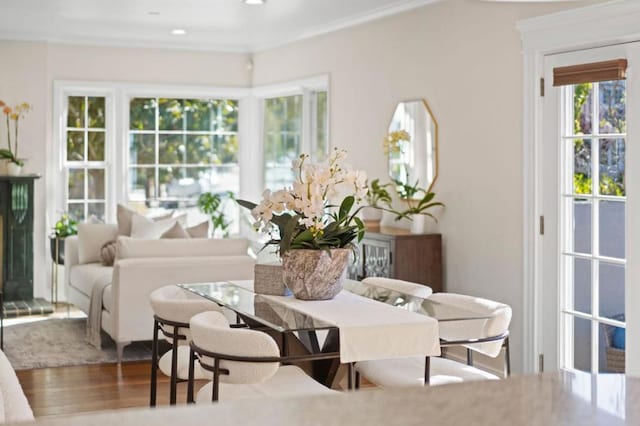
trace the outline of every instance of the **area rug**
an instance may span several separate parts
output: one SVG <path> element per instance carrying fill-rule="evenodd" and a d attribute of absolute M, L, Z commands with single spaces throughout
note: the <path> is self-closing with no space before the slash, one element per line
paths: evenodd
<path fill-rule="evenodd" d="M 102 349 L 98 350 L 84 341 L 86 318 L 70 318 L 60 319 L 56 318 L 27 323 L 4 326 L 4 351 L 15 370 L 106 363 L 117 363 L 115 343 L 103 331 L 102 340 Z M 151 359 L 151 342 L 136 342 L 124 348 L 123 361 L 134 361 Z"/>

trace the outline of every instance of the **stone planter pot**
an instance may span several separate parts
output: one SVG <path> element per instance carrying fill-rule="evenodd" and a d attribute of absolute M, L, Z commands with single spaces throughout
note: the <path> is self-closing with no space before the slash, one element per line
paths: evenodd
<path fill-rule="evenodd" d="M 330 252 L 319 250 L 291 249 L 282 256 L 283 264 L 283 278 L 286 285 L 292 292 L 296 298 L 304 300 L 325 300 L 332 299 L 342 290 L 348 264 L 350 260 L 351 249 L 331 249 Z"/>

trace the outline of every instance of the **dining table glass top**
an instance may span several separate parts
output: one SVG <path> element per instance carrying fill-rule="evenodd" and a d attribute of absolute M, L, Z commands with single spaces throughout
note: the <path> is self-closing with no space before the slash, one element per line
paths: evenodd
<path fill-rule="evenodd" d="M 338 328 L 334 325 L 294 309 L 280 302 L 281 298 L 294 296 L 270 296 L 254 293 L 252 281 L 240 281 L 236 282 L 221 282 L 181 284 L 179 286 L 214 302 L 235 312 L 246 321 L 251 320 L 277 331 L 282 332 L 287 332 L 321 330 L 329 330 Z M 475 322 L 487 320 L 488 316 L 483 316 L 469 310 L 447 305 L 425 298 L 418 297 L 397 291 L 379 287 L 353 280 L 345 280 L 343 290 L 384 304 L 394 306 L 436 319 L 441 322 L 448 322 L 471 321 Z"/>

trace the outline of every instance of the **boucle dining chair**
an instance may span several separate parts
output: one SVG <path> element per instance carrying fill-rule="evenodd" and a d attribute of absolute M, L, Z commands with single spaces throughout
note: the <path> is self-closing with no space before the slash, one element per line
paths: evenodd
<path fill-rule="evenodd" d="M 190 359 L 189 400 L 193 398 L 193 383 L 192 376 L 196 363 L 196 357 L 200 365 L 209 372 L 213 380 L 197 392 L 196 403 L 272 397 L 315 396 L 338 393 L 318 383 L 297 366 L 291 365 L 281 365 L 280 361 L 292 362 L 296 360 L 325 359 L 337 356 L 328 354 L 293 357 L 281 357 L 278 345 L 272 337 L 260 331 L 248 329 L 231 328 L 225 316 L 218 312 L 204 312 L 191 318 L 190 325 L 193 340 L 191 344 L 192 352 Z"/>
<path fill-rule="evenodd" d="M 150 399 L 150 406 L 156 406 L 157 388 L 157 370 L 170 377 L 170 404 L 175 405 L 177 397 L 177 382 L 188 380 L 189 356 L 191 335 L 189 329 L 189 320 L 196 314 L 207 311 L 221 311 L 220 307 L 215 303 L 174 285 L 169 285 L 157 289 L 150 294 L 150 302 L 154 315 L 154 328 L 153 332 Z M 158 360 L 159 332 L 171 345 L 171 350 L 167 352 Z M 198 379 L 205 379 L 205 372 L 198 368 L 195 374 Z"/>
<path fill-rule="evenodd" d="M 403 280 L 380 277 L 368 277 L 362 280 L 362 283 L 372 286 L 407 294 L 415 297 L 426 298 L 432 294 L 432 289 L 428 286 Z"/>
<path fill-rule="evenodd" d="M 508 340 L 508 330 L 512 314 L 512 310 L 508 305 L 481 298 L 451 293 L 435 293 L 428 298 L 440 304 L 473 312 L 488 319 L 479 320 L 439 321 L 439 328 L 442 347 L 462 346 L 467 349 L 467 364 L 440 357 L 430 357 L 429 365 L 425 366 L 426 359 L 422 357 L 358 362 L 355 366 L 356 371 L 372 383 L 381 387 L 394 387 L 434 385 L 480 380 L 499 380 L 498 376 L 473 366 L 473 351 L 496 359 L 504 350 L 504 376 L 510 376 L 510 358 Z"/>

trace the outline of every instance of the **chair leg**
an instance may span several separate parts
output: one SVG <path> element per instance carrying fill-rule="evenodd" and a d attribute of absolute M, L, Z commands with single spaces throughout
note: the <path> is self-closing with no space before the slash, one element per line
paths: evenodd
<path fill-rule="evenodd" d="M 505 359 L 506 377 L 510 377 L 511 373 L 510 355 L 509 338 L 510 337 L 507 337 L 504 342 L 505 350 Z"/>
<path fill-rule="evenodd" d="M 472 366 L 473 366 L 473 354 L 471 349 L 469 348 L 467 348 L 467 365 Z"/>
<path fill-rule="evenodd" d="M 170 389 L 170 405 L 175 405 L 177 400 L 177 372 L 178 350 L 178 327 L 174 327 L 173 331 L 172 348 L 171 366 Z"/>
<path fill-rule="evenodd" d="M 425 359 L 425 365 L 424 380 L 424 384 L 425 386 L 430 385 L 430 358 L 428 355 Z"/>
<path fill-rule="evenodd" d="M 355 367 L 353 362 L 349 362 L 351 363 L 348 363 L 348 390 L 354 390 L 355 386 Z"/>
<path fill-rule="evenodd" d="M 360 389 L 361 381 L 361 376 L 359 372 L 359 371 L 356 370 L 355 373 L 355 389 L 358 390 Z"/>
<path fill-rule="evenodd" d="M 191 347 L 190 350 L 188 377 L 187 400 L 187 404 L 191 404 L 195 402 L 194 397 L 194 381 L 195 359 L 195 353 Z"/>
<path fill-rule="evenodd" d="M 212 382 L 212 402 L 217 402 L 219 399 L 219 376 L 220 360 L 217 358 L 215 358 L 214 361 L 213 384 Z"/>
<path fill-rule="evenodd" d="M 154 329 L 152 345 L 152 354 L 151 373 L 150 396 L 150 407 L 156 407 L 157 378 L 158 358 L 158 331 L 159 325 L 157 320 L 154 320 Z"/>
<path fill-rule="evenodd" d="M 117 364 L 121 364 L 123 357 L 123 355 L 124 347 L 130 344 L 132 342 L 116 342 Z"/>

